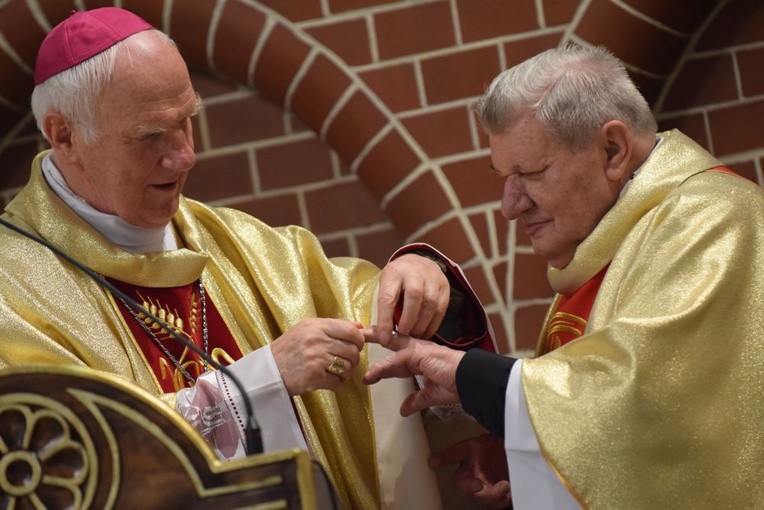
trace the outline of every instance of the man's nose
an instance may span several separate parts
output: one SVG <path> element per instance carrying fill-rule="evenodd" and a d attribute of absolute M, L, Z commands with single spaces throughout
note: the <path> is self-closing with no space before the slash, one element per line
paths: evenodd
<path fill-rule="evenodd" d="M 162 166 L 169 169 L 186 170 L 190 169 L 195 163 L 196 157 L 194 147 L 193 135 L 190 126 L 187 129 L 179 130 L 172 134 L 168 149 L 161 162 Z"/>
<path fill-rule="evenodd" d="M 507 177 L 504 186 L 502 201 L 502 215 L 508 220 L 513 220 L 518 218 L 520 214 L 532 206 L 533 203 L 526 193 L 519 179 L 515 175 Z"/>

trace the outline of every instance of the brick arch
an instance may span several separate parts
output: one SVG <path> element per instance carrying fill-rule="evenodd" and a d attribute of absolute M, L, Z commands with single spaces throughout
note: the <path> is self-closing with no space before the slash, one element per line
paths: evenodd
<path fill-rule="evenodd" d="M 589 44 L 605 46 L 626 63 L 633 78 L 651 105 L 655 105 L 677 64 L 688 49 L 695 35 L 703 26 L 728 0 L 700 0 L 693 2 L 637 1 L 616 3 L 610 0 L 590 0 L 578 13 L 566 32 L 565 39 L 569 41 L 582 41 Z"/>
<path fill-rule="evenodd" d="M 181 2 L 157 2 L 153 0 L 123 0 L 122 5 L 172 36 L 190 65 L 250 87 L 291 112 L 312 129 L 346 162 L 377 199 L 384 212 L 405 238 L 430 240 L 461 261 L 473 259 L 483 249 L 470 221 L 459 212 L 461 208 L 456 194 L 438 166 L 432 164 L 418 143 L 381 101 L 349 67 L 278 13 L 254 1 L 185 0 Z M 73 2 L 39 2 L 39 11 L 32 13 L 24 0 L 10 0 L 4 7 L 0 29 L 13 47 L 25 50 L 19 62 L 0 60 L 0 110 L 7 106 L 9 126 L 1 126 L 0 139 L 29 112 L 26 103 L 32 87 L 31 73 L 36 50 L 49 29 L 79 7 Z M 88 8 L 104 7 L 116 2 L 88 1 Z"/>

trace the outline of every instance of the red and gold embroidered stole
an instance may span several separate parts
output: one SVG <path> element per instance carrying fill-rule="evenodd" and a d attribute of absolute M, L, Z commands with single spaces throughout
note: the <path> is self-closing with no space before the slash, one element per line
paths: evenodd
<path fill-rule="evenodd" d="M 142 287 L 110 279 L 109 281 L 126 294 L 135 300 L 155 316 L 164 321 L 203 351 L 203 317 L 201 299 L 197 282 L 178 287 L 164 288 L 154 288 Z M 192 385 L 122 303 L 116 300 L 118 308 L 139 347 L 165 393 L 171 393 Z M 224 366 L 228 366 L 243 355 L 210 297 L 205 295 L 208 333 L 208 354 L 218 363 Z M 139 317 L 184 369 L 195 379 L 204 372 L 204 363 L 197 354 L 174 338 L 150 318 L 140 313 Z"/>
<path fill-rule="evenodd" d="M 554 312 L 550 316 L 536 350 L 536 356 L 540 356 L 560 347 L 582 335 L 587 324 L 593 303 L 609 266 L 605 266 L 600 272 L 571 294 L 567 295 L 560 295 Z"/>

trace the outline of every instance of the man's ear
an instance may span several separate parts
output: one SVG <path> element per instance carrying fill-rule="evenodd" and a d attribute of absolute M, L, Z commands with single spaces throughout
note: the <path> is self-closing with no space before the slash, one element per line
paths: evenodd
<path fill-rule="evenodd" d="M 78 150 L 82 140 L 74 134 L 73 123 L 68 119 L 62 115 L 56 112 L 50 112 L 45 115 L 43 122 L 43 130 L 52 148 L 67 162 L 75 162 L 79 159 Z"/>
<path fill-rule="evenodd" d="M 606 175 L 608 179 L 617 182 L 623 182 L 629 178 L 633 170 L 631 167 L 632 153 L 634 149 L 634 141 L 632 131 L 621 121 L 614 120 L 606 123 L 602 126 L 601 131 L 605 145 L 606 157 Z"/>

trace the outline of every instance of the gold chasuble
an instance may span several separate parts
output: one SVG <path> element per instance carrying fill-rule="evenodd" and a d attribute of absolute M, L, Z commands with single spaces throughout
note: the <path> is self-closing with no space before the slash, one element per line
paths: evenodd
<path fill-rule="evenodd" d="M 576 251 L 574 259 L 562 270 L 550 268 L 547 277 L 557 293 L 571 295 L 606 268 L 587 320 L 556 324 L 584 328 L 580 337 L 540 357 L 523 361 L 522 378 L 530 416 L 542 451 L 562 481 L 585 508 L 761 508 L 764 498 L 764 237 L 764 190 L 747 180 L 711 169 L 721 163 L 677 130 L 659 134 L 663 140 L 636 173 L 623 195 Z M 554 329 L 555 314 L 550 311 L 546 333 Z M 546 350 L 547 333 L 540 338 L 539 349 Z"/>
<path fill-rule="evenodd" d="M 194 300 L 199 298 L 198 280 L 203 283 L 210 323 L 210 352 L 221 359 L 236 358 L 264 345 L 281 335 L 286 329 L 309 317 L 346 318 L 368 324 L 379 269 L 366 261 L 349 258 L 327 259 L 316 237 L 300 227 L 272 228 L 246 214 L 225 208 L 211 208 L 183 197 L 172 221 L 181 250 L 134 255 L 110 244 L 54 195 L 45 182 L 39 167 L 44 153 L 35 158 L 30 182 L 8 206 L 3 218 L 46 239 L 138 298 L 182 320 L 175 323 L 201 345 Z M 110 293 L 47 249 L 7 229 L 0 229 L 0 329 L 4 338 L 0 346 L 0 367 L 34 363 L 71 364 L 111 372 L 159 396 L 185 384 L 163 370 L 175 368 L 143 349 L 136 321 Z M 335 392 L 320 390 L 292 399 L 305 435 L 314 455 L 327 467 L 346 509 L 377 509 L 379 500 L 374 433 L 368 388 L 360 382 L 367 366 L 366 349 L 352 378 Z M 183 347 L 171 347 L 192 374 L 202 366 L 195 356 L 185 355 Z M 167 304 L 173 300 L 166 289 L 176 289 L 187 303 L 185 311 Z M 172 393 L 162 398 L 173 405 Z"/>

